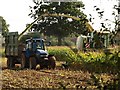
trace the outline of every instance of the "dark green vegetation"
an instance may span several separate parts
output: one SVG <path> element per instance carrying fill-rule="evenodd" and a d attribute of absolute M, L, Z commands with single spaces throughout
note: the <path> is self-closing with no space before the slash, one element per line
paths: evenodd
<path fill-rule="evenodd" d="M 66 47 L 61 47 L 55 46 L 57 47 L 52 48 L 54 47 L 49 47 L 48 50 L 50 54 L 54 54 L 58 62 L 59 61 L 65 61 L 69 64 L 71 65 L 72 64 L 77 66 L 77 64 L 80 65 L 80 69 L 81 67 L 81 65 L 85 67 L 88 70 L 93 71 L 91 70 L 98 72 L 113 72 L 115 71 L 116 73 L 116 67 L 117 69 L 116 63 L 117 65 L 117 58 L 116 60 L 117 56 L 117 52 L 113 51 L 113 50 L 112 48 L 112 53 L 107 52 L 104 50 L 95 50 L 97 51 L 92 50 L 89 52 L 90 51 L 86 52 L 81 52 L 75 53 L 75 51 L 78 51 L 76 49 L 72 50 L 70 48 Z M 91 68 L 88 67 L 92 66 L 91 67 Z"/>
<path fill-rule="evenodd" d="M 4 37 L 5 33 L 6 33 L 10 30 L 8 30 L 9 24 L 7 24 L 5 19 L 1 16 L 0 17 L 0 29 L 2 30 L 2 34 Z"/>

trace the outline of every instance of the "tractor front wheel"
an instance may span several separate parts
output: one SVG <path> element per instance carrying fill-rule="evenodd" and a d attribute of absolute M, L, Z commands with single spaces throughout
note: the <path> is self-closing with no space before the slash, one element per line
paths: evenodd
<path fill-rule="evenodd" d="M 55 69 L 56 65 L 56 58 L 54 56 L 50 56 L 52 57 L 49 57 L 49 68 L 51 69 Z"/>
<path fill-rule="evenodd" d="M 22 69 L 27 68 L 28 68 L 28 64 L 26 60 L 25 54 L 23 52 L 21 55 L 21 67 Z"/>
<path fill-rule="evenodd" d="M 29 69 L 36 69 L 37 61 L 36 63 L 36 58 L 34 57 L 30 57 L 29 60 Z"/>

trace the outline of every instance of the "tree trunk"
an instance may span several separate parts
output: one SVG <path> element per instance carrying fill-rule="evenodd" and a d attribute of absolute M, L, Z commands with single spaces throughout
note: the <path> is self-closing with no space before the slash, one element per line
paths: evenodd
<path fill-rule="evenodd" d="M 62 39 L 59 35 L 58 37 L 58 46 L 61 46 L 62 44 Z"/>

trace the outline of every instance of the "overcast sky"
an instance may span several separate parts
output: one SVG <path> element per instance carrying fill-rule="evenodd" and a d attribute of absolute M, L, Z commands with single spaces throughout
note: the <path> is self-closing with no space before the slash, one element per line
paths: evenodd
<path fill-rule="evenodd" d="M 33 21 L 28 15 L 30 12 L 29 6 L 33 6 L 33 4 L 32 0 L 0 0 L 0 16 L 4 16 L 2 17 L 6 20 L 7 24 L 10 24 L 9 30 L 12 31 L 17 31 L 22 32 L 25 28 L 27 23 L 31 23 Z M 97 15 L 99 15 L 94 11 L 93 7 L 96 5 L 100 7 L 102 9 L 100 10 L 105 10 L 105 18 L 110 19 L 112 19 L 113 18 L 111 14 L 113 10 L 112 9 L 114 4 L 117 4 L 117 0 L 82 0 L 85 5 L 85 12 L 87 15 L 92 14 L 95 18 L 95 22 L 94 20 L 95 24 L 93 26 L 94 29 L 99 29 L 100 25 L 99 23 L 101 22 L 98 17 Z"/>
<path fill-rule="evenodd" d="M 86 10 L 85 8 L 85 12 L 89 17 L 89 14 L 93 14 L 91 15 L 95 18 L 94 23 L 94 25 L 92 25 L 94 29 L 98 29 L 97 30 L 101 28 L 101 26 L 100 22 L 102 22 L 106 23 L 106 27 L 107 25 L 107 23 L 111 24 L 113 26 L 111 27 L 113 30 L 114 26 L 114 23 L 113 25 L 112 21 L 114 21 L 114 16 L 112 14 L 113 10 L 113 6 L 116 5 L 118 5 L 118 0 L 81 0 L 84 2 L 85 6 Z M 104 12 L 104 14 L 103 19 L 100 19 L 98 16 L 98 14 L 95 9 L 94 6 L 96 6 L 100 8 L 100 10 L 103 10 Z M 103 20 L 107 19 L 111 20 L 111 22 L 109 20 L 109 23 L 108 21 L 106 22 Z M 117 11 L 116 12 L 117 14 Z"/>
<path fill-rule="evenodd" d="M 30 12 L 29 6 L 33 4 L 32 0 L 0 0 L 0 16 L 4 16 L 2 17 L 6 20 L 7 24 L 10 24 L 9 30 L 12 31 L 18 31 L 20 32 L 24 30 L 26 26 L 26 24 L 31 22 L 32 20 L 28 15 Z"/>

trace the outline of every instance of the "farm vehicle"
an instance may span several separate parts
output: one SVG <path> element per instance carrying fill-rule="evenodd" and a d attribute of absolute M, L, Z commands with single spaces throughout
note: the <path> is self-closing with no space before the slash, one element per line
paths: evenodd
<path fill-rule="evenodd" d="M 5 55 L 7 58 L 7 67 L 10 69 L 15 67 L 15 64 L 21 64 L 21 68 L 25 69 L 23 68 L 35 69 L 37 64 L 41 65 L 40 66 L 40 68 L 47 68 L 54 69 L 56 65 L 55 60 L 56 60 L 54 56 L 55 55 L 49 55 L 47 51 L 46 49 L 45 51 L 45 47 L 44 40 L 40 38 L 31 38 L 27 39 L 25 44 L 21 43 L 20 40 L 24 33 L 30 29 L 34 24 L 37 21 L 43 18 L 44 17 L 50 16 L 55 17 L 57 16 L 58 18 L 59 16 L 71 18 L 75 20 L 80 20 L 80 18 L 68 15 L 62 14 L 44 14 L 35 19 L 32 23 L 28 25 L 24 31 L 22 33 L 18 35 L 18 32 L 7 32 L 5 36 Z M 93 29 L 91 25 L 87 22 L 85 23 L 87 27 L 88 27 L 90 31 L 93 31 Z"/>
<path fill-rule="evenodd" d="M 25 44 L 21 43 L 18 39 L 18 32 L 8 32 L 5 37 L 5 55 L 7 58 L 7 66 L 10 70 L 11 69 L 15 67 L 15 64 L 21 64 L 21 68 L 23 69 L 27 68 L 31 69 L 35 69 L 37 64 L 39 64 L 41 69 L 45 68 L 54 69 L 56 65 L 55 60 L 55 59 L 54 55 L 49 55 L 47 51 L 46 49 L 45 51 L 45 46 L 44 39 L 38 38 L 33 38 L 27 39 Z"/>

